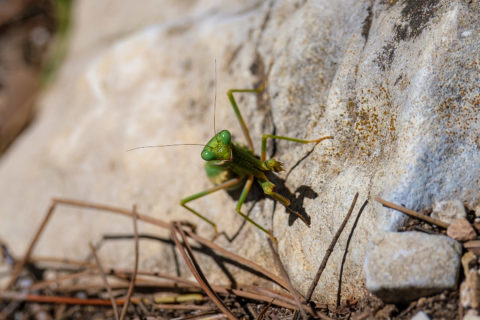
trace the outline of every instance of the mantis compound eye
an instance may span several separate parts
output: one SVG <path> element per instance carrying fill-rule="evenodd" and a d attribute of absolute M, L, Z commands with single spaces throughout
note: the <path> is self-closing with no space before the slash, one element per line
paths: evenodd
<path fill-rule="evenodd" d="M 223 130 L 218 134 L 222 142 L 228 145 L 229 144 L 230 144 L 231 139 L 231 135 L 229 131 L 227 130 Z"/>
<path fill-rule="evenodd" d="M 204 149 L 201 154 L 201 156 L 203 160 L 208 161 L 215 160 L 215 155 L 212 151 Z"/>

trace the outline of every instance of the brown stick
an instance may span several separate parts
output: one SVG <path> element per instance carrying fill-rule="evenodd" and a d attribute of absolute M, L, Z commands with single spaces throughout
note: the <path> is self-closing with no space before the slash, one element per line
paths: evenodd
<path fill-rule="evenodd" d="M 286 281 L 280 277 L 270 272 L 261 266 L 251 261 L 233 253 L 202 237 L 201 237 L 194 233 L 188 230 L 183 231 L 191 238 L 204 245 L 222 254 L 227 257 L 228 257 L 245 265 L 262 274 L 278 284 L 279 285 L 288 290 L 288 285 Z"/>
<path fill-rule="evenodd" d="M 90 270 L 84 270 L 82 271 L 76 272 L 63 276 L 58 277 L 54 279 L 51 279 L 38 282 L 32 285 L 29 289 L 31 291 L 35 291 L 46 288 L 47 287 L 53 284 L 57 284 L 63 281 L 74 280 L 72 279 L 80 278 L 84 276 L 91 275 L 93 272 Z"/>
<path fill-rule="evenodd" d="M 116 320 L 119 320 L 117 305 L 114 298 L 112 290 L 109 284 L 106 276 L 103 270 L 103 268 L 99 258 L 98 257 L 95 249 L 91 242 L 90 244 L 89 242 L 89 246 L 95 260 L 102 279 L 107 290 L 113 309 L 114 315 Z"/>
<path fill-rule="evenodd" d="M 449 225 L 449 224 L 437 219 L 428 216 L 420 213 L 413 210 L 408 209 L 404 207 L 387 201 L 376 196 L 375 200 L 385 206 L 399 211 L 406 214 L 410 216 L 438 226 L 447 229 Z"/>
<path fill-rule="evenodd" d="M 133 216 L 131 210 L 121 208 L 107 205 L 95 203 L 90 203 L 76 200 L 68 199 L 60 199 L 54 198 L 54 202 L 61 204 L 72 206 L 85 208 L 95 210 L 106 211 L 115 213 L 126 216 L 131 217 Z M 143 214 L 137 213 L 137 219 L 156 225 L 165 229 L 169 229 L 169 224 L 163 221 Z"/>
<path fill-rule="evenodd" d="M 199 284 L 201 285 L 205 292 L 210 298 L 217 306 L 229 319 L 233 320 L 237 319 L 230 311 L 220 299 L 211 287 L 200 268 L 195 258 L 185 235 L 183 231 L 180 226 L 173 223 L 171 229 L 171 234 L 173 239 L 185 261 Z M 184 245 L 181 244 L 176 234 L 178 232 L 182 238 Z"/>
<path fill-rule="evenodd" d="M 120 320 L 124 320 L 126 315 L 127 310 L 130 303 L 130 300 L 134 290 L 135 282 L 138 270 L 139 250 L 139 245 L 137 225 L 137 218 L 136 205 L 134 205 L 132 211 L 133 222 L 133 226 L 135 245 L 135 257 L 134 268 L 126 298 L 126 302 L 122 309 Z"/>
<path fill-rule="evenodd" d="M 73 298 L 61 296 L 49 296 L 30 294 L 26 294 L 8 291 L 0 291 L 0 297 L 4 299 L 14 300 L 19 301 L 26 301 L 44 303 L 71 304 L 69 305 L 90 305 L 107 306 L 111 305 L 111 301 L 108 299 L 89 299 Z M 124 304 L 124 300 L 118 299 L 114 302 L 119 305 Z"/>
<path fill-rule="evenodd" d="M 106 299 L 89 299 L 73 298 L 61 296 L 50 296 L 30 294 L 25 294 L 16 292 L 8 291 L 0 291 L 0 298 L 5 299 L 17 301 L 25 301 L 43 303 L 54 303 L 59 304 L 80 305 L 107 306 L 111 305 L 111 301 Z M 212 308 L 208 306 L 193 305 L 185 304 L 155 304 L 154 307 L 160 307 L 163 309 L 177 309 L 200 310 L 207 310 Z M 115 302 L 116 305 L 123 305 L 126 303 L 125 299 L 116 299 Z M 137 303 L 139 299 L 132 299 L 132 302 Z"/>
<path fill-rule="evenodd" d="M 296 310 L 292 296 L 288 293 L 281 291 L 274 291 L 266 288 L 249 285 L 239 285 L 234 294 L 243 297 L 269 302 L 274 298 L 273 304 L 287 308 Z M 137 276 L 136 286 L 140 285 L 144 286 L 147 282 L 151 287 L 168 285 L 173 288 L 179 287 L 188 290 L 193 289 L 196 287 L 201 288 L 196 282 L 173 276 L 155 271 L 139 270 L 136 275 L 150 276 L 167 279 L 173 281 L 173 283 L 157 283 L 150 280 L 142 279 Z M 84 262 L 61 259 L 53 257 L 33 257 L 29 260 L 36 262 L 51 262 L 87 266 Z M 115 268 L 108 268 L 104 271 L 114 276 L 121 277 L 121 274 L 133 274 L 133 269 Z M 93 289 L 99 286 L 76 286 L 70 288 L 56 289 L 64 292 Z M 228 294 L 232 292 L 230 287 L 212 285 L 214 291 L 221 294 Z M 65 278 L 59 278 L 49 281 L 49 283 L 58 283 L 69 278 L 71 278 L 66 276 Z M 112 289 L 126 288 L 126 285 L 110 285 Z M 307 305 L 306 307 L 309 314 L 311 311 Z M 40 288 L 47 284 L 42 282 Z M 95 267 L 95 264 L 90 264 L 89 267 Z"/>
<path fill-rule="evenodd" d="M 256 320 L 263 320 L 266 313 L 271 306 L 272 304 L 272 302 L 271 302 L 266 306 L 264 307 L 258 315 L 257 314 Z"/>
<path fill-rule="evenodd" d="M 257 264 L 249 260 L 239 256 L 194 233 L 186 230 L 185 233 L 198 242 L 214 250 L 247 266 L 264 275 L 286 289 L 288 288 L 288 284 L 280 277 L 274 274 Z M 54 201 L 60 204 L 96 210 L 108 211 L 131 217 L 132 216 L 131 211 L 121 208 L 95 203 L 90 203 L 69 199 L 54 199 Z M 170 225 L 163 221 L 143 214 L 137 213 L 137 219 L 158 226 L 165 229 L 170 229 Z"/>
<path fill-rule="evenodd" d="M 95 268 L 96 266 L 95 264 L 83 261 L 66 258 L 61 258 L 46 256 L 33 256 L 35 257 L 30 257 L 29 261 L 33 263 L 39 263 L 37 262 L 44 263 L 55 263 L 59 264 L 70 265 L 78 267 L 82 267 Z"/>
<path fill-rule="evenodd" d="M 275 299 L 272 301 L 272 298 L 267 296 L 252 292 L 242 290 L 234 289 L 230 289 L 229 288 L 228 293 L 232 293 L 239 297 L 242 297 L 254 300 L 267 302 L 271 302 L 275 305 L 283 307 L 289 309 L 294 310 L 298 310 L 298 307 L 293 300 L 289 303 Z"/>
<path fill-rule="evenodd" d="M 295 302 L 298 307 L 303 319 L 307 319 L 307 315 L 302 303 L 299 295 L 291 282 L 288 274 L 284 267 L 283 263 L 282 263 L 280 258 L 270 239 L 267 239 L 271 250 L 272 251 L 275 263 L 277 264 L 283 277 L 287 283 L 289 288 L 289 292 L 293 295 Z"/>
<path fill-rule="evenodd" d="M 364 209 L 368 203 L 368 200 L 366 200 L 360 209 L 355 220 L 353 224 L 347 240 L 340 268 L 339 281 L 337 292 L 337 296 L 336 307 L 338 308 L 340 304 L 341 300 L 341 293 L 342 281 L 344 266 L 350 243 L 359 220 Z"/>
<path fill-rule="evenodd" d="M 29 246 L 23 257 L 15 266 L 10 277 L 9 281 L 3 290 L 9 290 L 16 281 L 20 273 L 28 261 L 40 236 L 52 215 L 56 206 L 56 202 L 54 200 L 47 211 L 47 212 L 35 234 L 31 241 Z"/>
<path fill-rule="evenodd" d="M 321 276 L 324 270 L 330 256 L 346 224 L 352 213 L 356 203 L 359 193 L 358 195 L 358 191 L 355 195 L 348 212 L 342 223 L 338 229 L 331 242 L 327 250 L 316 274 L 316 275 L 309 288 L 305 298 L 305 302 L 311 301 L 310 300 Z"/>
<path fill-rule="evenodd" d="M 95 264 L 87 263 L 86 262 L 53 257 L 31 257 L 30 261 L 37 263 L 46 262 L 60 263 L 64 264 L 84 267 L 95 268 L 96 266 Z M 170 275 L 156 271 L 142 270 L 138 270 L 137 275 L 149 276 L 167 279 L 175 282 L 180 284 L 184 284 L 187 286 L 199 286 L 196 282 L 192 281 L 179 277 Z M 120 274 L 133 274 L 133 269 L 117 268 L 106 268 L 105 272 L 114 276 L 120 277 Z M 45 281 L 40 282 L 34 285 L 33 285 L 36 289 L 38 284 L 41 288 L 49 283 L 57 283 L 68 279 L 70 276 L 65 276 L 64 278 L 60 277 L 56 279 Z M 84 271 L 78 272 L 79 276 Z M 71 275 L 72 279 L 76 276 Z"/>
<path fill-rule="evenodd" d="M 30 261 L 32 251 L 38 239 L 43 231 L 53 212 L 57 204 L 72 206 L 83 208 L 106 211 L 132 217 L 131 211 L 116 207 L 105 205 L 74 200 L 64 199 L 53 199 L 52 204 L 47 213 L 41 225 L 38 229 L 24 258 L 16 267 L 17 271 L 12 274 L 10 281 L 13 284 L 24 266 L 26 262 Z M 210 241 L 188 231 L 190 237 L 210 248 L 221 253 L 222 254 L 243 264 L 264 275 L 285 288 L 289 287 L 282 278 L 272 273 L 255 263 L 251 261 L 232 253 L 228 250 L 224 249 Z M 137 219 L 163 228 L 170 228 L 168 223 L 142 214 L 137 214 Z M 263 301 L 271 301 L 269 297 L 256 294 L 252 294 L 242 291 L 236 295 L 247 297 L 256 296 L 261 296 Z M 278 303 L 274 302 L 273 304 L 280 305 L 285 303 Z M 62 259 L 58 262 L 65 262 L 66 260 Z M 297 309 L 293 306 L 289 305 L 290 308 Z M 252 299 L 256 299 L 257 297 L 252 297 Z"/>

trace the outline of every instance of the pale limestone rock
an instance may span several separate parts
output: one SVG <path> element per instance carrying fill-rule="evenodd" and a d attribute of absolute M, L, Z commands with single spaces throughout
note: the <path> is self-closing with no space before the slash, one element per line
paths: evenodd
<path fill-rule="evenodd" d="M 433 210 L 431 214 L 432 217 L 440 220 L 449 224 L 457 219 L 462 218 L 466 218 L 466 211 L 464 206 L 462 202 L 458 200 L 451 200 L 449 201 L 435 201 L 433 206 Z"/>
<path fill-rule="evenodd" d="M 423 311 L 420 311 L 414 315 L 411 319 L 412 320 L 430 320 L 430 316 L 429 318 Z"/>
<path fill-rule="evenodd" d="M 462 283 L 460 287 L 460 300 L 464 308 L 473 308 L 478 310 L 480 306 L 480 277 L 477 270 L 476 269 L 468 271 L 467 275 L 465 279 Z"/>
<path fill-rule="evenodd" d="M 0 161 L 0 234 L 17 256 L 24 251 L 52 197 L 65 196 L 130 208 L 136 202 L 139 211 L 166 220 L 184 219 L 198 224 L 201 235 L 212 236 L 211 228 L 179 206 L 179 199 L 209 187 L 197 146 L 124 152 L 129 148 L 154 144 L 205 143 L 213 133 L 213 62 L 216 57 L 218 66 L 216 129 L 230 128 L 238 141 L 246 142 L 224 93 L 231 88 L 251 88 L 263 79 L 268 65 L 273 62 L 267 89 L 263 95 L 236 95 L 258 152 L 262 133 L 272 133 L 306 139 L 332 134 L 336 139 L 319 144 L 307 159 L 294 166 L 313 146 L 282 141 L 276 142 L 276 155 L 291 171 L 283 189 L 311 217 L 311 229 L 295 219 L 280 205 L 274 206 L 270 199 L 248 202 L 244 207 L 257 222 L 272 230 L 279 240 L 279 250 L 294 285 L 305 294 L 332 238 L 346 213 L 355 192 L 360 191 L 359 203 L 372 194 L 417 210 L 432 206 L 436 199 L 460 199 L 474 209 L 480 202 L 478 130 L 480 12 L 477 1 L 369 1 L 365 0 L 205 1 L 168 1 L 160 7 L 155 1 L 112 1 L 99 4 L 95 1 L 78 1 L 70 54 L 56 83 L 46 92 L 37 121 Z M 60 208 L 36 249 L 35 254 L 80 258 L 89 255 L 88 241 L 96 241 L 105 233 L 131 233 L 131 220 L 74 209 Z M 273 264 L 265 235 L 234 213 L 235 202 L 223 191 L 192 203 L 193 207 L 216 221 L 220 230 L 236 237 L 233 243 L 219 237 L 218 243 L 273 270 Z M 342 287 L 346 296 L 364 293 L 363 266 L 367 241 L 380 230 L 395 230 L 404 222 L 404 215 L 370 201 L 353 236 L 346 262 Z M 336 246 L 314 296 L 321 302 L 335 302 L 341 259 L 352 220 Z M 153 241 L 144 241 L 141 250 L 141 267 L 176 273 L 172 249 Z M 105 264 L 132 266 L 134 245 L 120 241 L 106 244 L 100 253 Z M 231 283 L 231 279 L 208 258 L 199 256 L 208 278 L 215 283 Z M 253 281 L 251 275 L 228 266 L 238 283 Z M 141 231 L 167 237 L 169 233 L 141 224 Z M 112 8 L 107 15 L 98 6 Z"/>
<path fill-rule="evenodd" d="M 463 218 L 462 218 L 455 220 L 452 224 L 451 223 L 447 229 L 447 235 L 454 239 L 458 241 L 467 241 L 472 240 L 476 237 L 476 233 L 474 229 L 467 219 Z"/>
<path fill-rule="evenodd" d="M 439 235 L 432 235 L 416 232 L 390 233 L 377 237 L 372 244 L 372 250 L 368 251 L 365 262 L 366 285 L 369 290 L 386 302 L 406 302 L 424 296 L 440 292 L 446 289 L 452 289 L 457 285 L 460 262 L 461 247 L 459 243 L 447 237 Z"/>
<path fill-rule="evenodd" d="M 466 277 L 471 268 L 472 265 L 474 265 L 477 259 L 475 254 L 473 252 L 469 251 L 462 256 L 461 261 L 465 277 Z"/>
<path fill-rule="evenodd" d="M 468 310 L 463 318 L 463 320 L 480 320 L 480 316 L 479 316 L 477 311 L 473 309 L 469 309 L 471 310 Z"/>

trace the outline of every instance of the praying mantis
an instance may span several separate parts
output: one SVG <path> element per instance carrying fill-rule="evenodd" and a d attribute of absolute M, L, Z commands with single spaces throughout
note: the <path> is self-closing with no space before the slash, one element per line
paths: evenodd
<path fill-rule="evenodd" d="M 247 148 L 233 141 L 229 130 L 222 130 L 214 135 L 204 147 L 201 153 L 202 159 L 206 161 L 205 168 L 208 177 L 214 185 L 212 188 L 194 194 L 185 198 L 180 201 L 180 205 L 212 226 L 214 230 L 214 238 L 219 234 L 215 223 L 191 207 L 187 203 L 220 190 L 231 190 L 244 186 L 234 210 L 247 221 L 265 233 L 276 243 L 276 239 L 270 231 L 242 212 L 242 206 L 245 201 L 254 181 L 257 180 L 265 194 L 280 202 L 286 207 L 290 207 L 290 201 L 279 193 L 275 192 L 275 185 L 269 181 L 265 173 L 271 171 L 276 173 L 283 170 L 283 164 L 273 158 L 266 160 L 267 139 L 274 139 L 285 140 L 304 144 L 311 143 L 318 143 L 324 140 L 333 138 L 331 135 L 312 140 L 305 140 L 269 134 L 263 134 L 261 142 L 261 153 L 260 158 L 256 157 L 252 140 L 248 129 L 233 94 L 238 93 L 261 93 L 264 89 L 268 80 L 268 75 L 261 86 L 256 89 L 231 89 L 226 93 L 248 144 Z M 309 227 L 308 221 L 300 214 L 290 209 L 294 213 Z"/>
<path fill-rule="evenodd" d="M 206 161 L 205 166 L 206 174 L 214 186 L 208 189 L 182 199 L 180 205 L 213 227 L 214 231 L 213 239 L 217 238 L 218 232 L 216 224 L 212 221 L 187 204 L 192 201 L 208 195 L 220 190 L 233 190 L 244 186 L 234 210 L 247 221 L 268 235 L 273 242 L 277 243 L 276 239 L 270 231 L 242 212 L 242 206 L 246 199 L 255 179 L 257 180 L 265 194 L 280 202 L 287 208 L 296 215 L 309 227 L 309 222 L 299 213 L 289 208 L 290 204 L 289 200 L 275 191 L 275 185 L 267 179 L 266 172 L 273 172 L 277 173 L 283 171 L 283 164 L 273 158 L 266 160 L 267 139 L 274 139 L 285 140 L 304 144 L 311 143 L 318 143 L 327 139 L 333 139 L 333 136 L 325 136 L 317 139 L 307 140 L 269 134 L 263 134 L 261 142 L 261 157 L 256 156 L 252 140 L 248 129 L 233 94 L 238 93 L 262 93 L 268 81 L 268 72 L 261 86 L 255 89 L 229 89 L 227 95 L 236 117 L 239 122 L 248 145 L 246 147 L 232 141 L 231 133 L 227 130 L 222 130 L 215 134 L 204 147 L 201 153 L 202 159 Z M 199 145 L 197 144 L 176 144 L 172 145 L 151 146 L 134 148 L 129 150 L 152 147 L 166 147 L 184 145 Z"/>

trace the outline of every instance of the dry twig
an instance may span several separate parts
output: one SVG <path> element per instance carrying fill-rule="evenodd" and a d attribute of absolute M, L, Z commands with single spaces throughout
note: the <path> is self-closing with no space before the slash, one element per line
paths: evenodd
<path fill-rule="evenodd" d="M 196 234 L 187 230 L 184 232 L 191 238 L 215 251 L 219 252 L 225 256 L 245 265 L 265 276 L 286 289 L 288 288 L 288 284 L 280 277 L 274 274 L 257 264 L 249 260 L 235 254 Z M 69 199 L 54 199 L 53 201 L 55 205 L 60 204 L 77 207 L 110 212 L 126 216 L 132 217 L 131 210 L 121 208 L 102 204 L 92 203 Z M 170 230 L 170 225 L 163 221 L 143 214 L 137 213 L 137 219 L 141 221 L 146 222 L 159 227 Z"/>
<path fill-rule="evenodd" d="M 357 225 L 361 215 L 364 209 L 368 203 L 368 200 L 366 200 L 360 209 L 350 231 L 347 241 L 344 253 L 342 259 L 339 277 L 339 283 L 337 291 L 337 298 L 336 307 L 338 308 L 340 304 L 341 296 L 341 287 L 343 274 L 344 266 L 350 243 L 353 236 L 354 231 Z"/>
<path fill-rule="evenodd" d="M 138 270 L 139 250 L 138 232 L 137 227 L 137 218 L 136 205 L 134 205 L 133 208 L 132 212 L 133 222 L 134 240 L 135 244 L 135 257 L 134 268 L 126 298 L 126 302 L 122 309 L 120 320 L 124 320 L 126 315 L 127 310 L 130 303 L 131 296 L 132 296 L 135 284 L 137 274 Z"/>
<path fill-rule="evenodd" d="M 237 319 L 220 299 L 215 292 L 211 287 L 200 268 L 194 256 L 190 246 L 187 241 L 187 239 L 183 231 L 179 225 L 173 222 L 171 229 L 171 233 L 172 237 L 187 265 L 198 282 L 202 287 L 205 292 L 210 298 L 217 306 L 229 319 L 233 320 Z M 183 242 L 183 246 L 177 237 L 176 233 L 181 235 Z"/>
<path fill-rule="evenodd" d="M 240 286 L 235 289 L 224 286 L 210 286 L 207 282 L 200 284 L 177 277 L 167 275 L 157 272 L 120 269 L 109 269 L 109 273 L 120 278 L 135 274 L 140 274 L 168 279 L 173 282 L 161 282 L 138 278 L 133 282 L 135 286 L 174 288 L 183 288 L 189 292 L 196 292 L 197 288 L 203 288 L 207 283 L 214 294 L 231 295 L 260 301 L 271 302 L 275 305 L 298 311 L 298 307 L 291 295 L 283 292 L 277 292 L 254 286 Z M 15 267 L 10 279 L 10 284 L 14 283 L 26 263 L 31 261 L 40 262 L 50 262 L 74 265 L 80 267 L 94 268 L 95 265 L 79 261 L 55 258 L 31 258 L 33 250 L 58 204 L 90 209 L 106 211 L 130 217 L 155 225 L 162 228 L 170 228 L 170 224 L 154 218 L 117 207 L 66 199 L 54 199 L 43 220 L 36 232 L 23 258 Z M 193 239 L 205 246 L 237 262 L 270 279 L 285 288 L 289 288 L 287 282 L 283 279 L 251 261 L 237 255 L 189 231 L 183 231 L 179 225 L 175 232 L 182 236 L 185 246 L 183 254 L 190 256 L 189 261 L 195 262 L 196 266 L 191 264 L 196 272 L 201 271 L 194 257 L 193 252 L 185 238 L 185 232 Z M 52 296 L 29 295 L 23 296 L 10 292 L 2 292 L 12 300 L 23 301 L 43 302 L 73 304 L 108 305 L 111 301 L 99 299 L 81 299 Z M 95 289 L 96 285 L 84 286 L 77 285 L 56 289 L 65 292 L 82 289 Z M 45 282 L 40 286 L 45 286 L 49 283 L 59 283 L 65 280 L 80 277 L 80 272 L 73 275 L 59 278 L 52 281 Z M 114 305 L 122 305 L 126 303 L 126 299 L 116 299 Z M 124 284 L 112 285 L 111 288 L 126 288 Z M 309 314 L 314 311 L 308 306 L 303 306 Z M 131 298 L 132 303 L 136 303 L 138 299 Z M 179 242 L 177 238 L 177 248 Z M 201 274 L 205 282 L 205 277 Z M 98 269 L 103 271 L 102 267 Z"/>
<path fill-rule="evenodd" d="M 287 283 L 289 288 L 289 292 L 294 296 L 295 302 L 298 307 L 303 319 L 307 319 L 307 315 L 299 296 L 298 292 L 296 291 L 291 282 L 288 274 L 284 267 L 283 262 L 282 264 L 281 260 L 270 239 L 268 239 L 268 243 L 273 254 L 274 259 L 276 264 L 277 264 L 283 277 Z"/>
<path fill-rule="evenodd" d="M 320 277 L 324 270 L 330 256 L 346 224 L 352 213 L 356 203 L 359 193 L 358 195 L 358 191 L 355 195 L 348 212 L 342 223 L 338 229 L 331 242 L 325 254 L 321 264 L 313 281 L 306 294 L 305 301 L 308 302 L 311 298 L 320 278 Z"/>
<path fill-rule="evenodd" d="M 56 206 L 56 202 L 53 201 L 48 210 L 46 216 L 45 216 L 30 243 L 23 257 L 20 261 L 16 263 L 11 275 L 9 281 L 3 290 L 9 290 L 16 281 L 20 273 L 23 269 L 28 261 L 40 236 L 52 215 Z"/>
<path fill-rule="evenodd" d="M 202 237 L 188 230 L 183 231 L 191 238 L 215 251 L 219 252 L 225 256 L 245 265 L 258 272 L 262 274 L 284 288 L 288 290 L 288 285 L 286 281 L 280 277 L 274 274 L 267 270 L 263 267 L 249 260 L 235 254 L 219 246 L 213 242 Z"/>
<path fill-rule="evenodd" d="M 75 305 L 88 305 L 107 306 L 111 305 L 111 301 L 108 299 L 89 299 L 75 298 L 60 296 L 43 295 L 29 294 L 25 294 L 16 292 L 8 291 L 0 291 L 0 298 L 18 301 L 24 301 L 44 303 L 66 304 Z M 122 299 L 118 299 L 114 301 L 116 305 L 122 305 L 125 301 Z"/>
<path fill-rule="evenodd" d="M 438 226 L 447 229 L 449 225 L 449 224 L 437 219 L 428 216 L 420 213 L 413 210 L 408 209 L 404 207 L 387 201 L 376 196 L 375 200 L 383 205 L 392 209 L 394 209 L 406 214 L 410 216 Z"/>
<path fill-rule="evenodd" d="M 90 244 L 89 242 L 89 246 L 95 260 L 102 279 L 107 290 L 113 309 L 114 315 L 116 320 L 119 320 L 117 305 L 113 295 L 112 290 L 109 284 L 106 276 L 103 270 L 103 268 L 95 249 L 91 242 Z"/>

